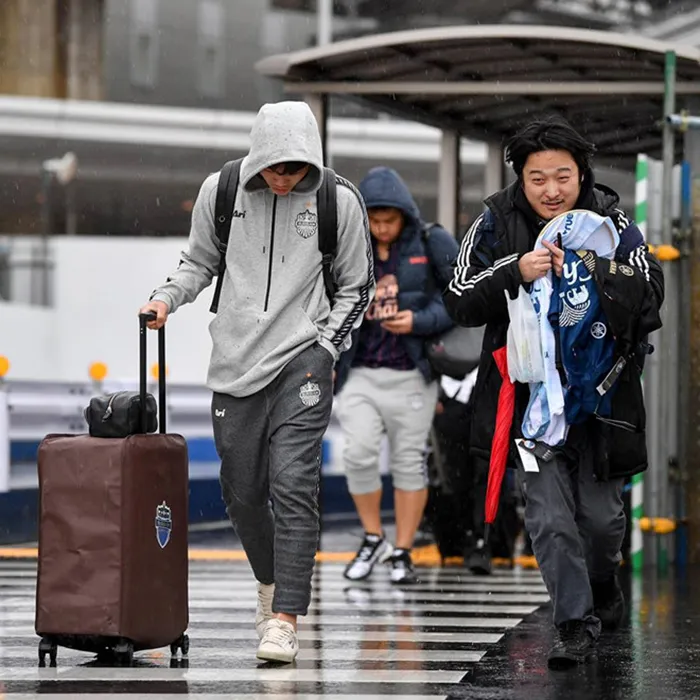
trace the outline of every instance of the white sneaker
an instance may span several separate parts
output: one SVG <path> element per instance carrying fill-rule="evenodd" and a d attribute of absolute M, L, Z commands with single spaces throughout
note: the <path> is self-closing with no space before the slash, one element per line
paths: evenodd
<path fill-rule="evenodd" d="M 344 572 L 345 578 L 355 581 L 366 579 L 371 573 L 376 563 L 384 563 L 390 558 L 393 552 L 393 547 L 383 536 L 365 534 L 364 539 L 357 553 L 351 562 L 347 566 Z"/>
<path fill-rule="evenodd" d="M 293 625 L 288 622 L 273 618 L 267 624 L 264 635 L 257 650 L 257 658 L 262 660 L 283 663 L 292 663 L 298 654 L 299 646 L 296 632 Z"/>
<path fill-rule="evenodd" d="M 419 581 L 414 570 L 412 561 L 409 550 L 401 549 L 395 549 L 390 558 L 390 562 L 392 567 L 390 579 L 392 583 L 401 584 L 414 584 Z"/>
<path fill-rule="evenodd" d="M 256 629 L 259 639 L 263 638 L 267 624 L 273 617 L 272 605 L 275 588 L 275 584 L 264 584 L 257 582 L 257 608 L 255 622 Z"/>

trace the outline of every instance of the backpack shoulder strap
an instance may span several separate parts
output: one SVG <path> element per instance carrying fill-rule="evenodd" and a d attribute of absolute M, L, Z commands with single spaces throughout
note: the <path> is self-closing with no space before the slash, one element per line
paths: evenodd
<path fill-rule="evenodd" d="M 440 224 L 435 222 L 429 222 L 423 224 L 422 232 L 421 232 L 432 274 L 433 279 L 441 288 L 445 287 L 450 283 L 451 279 L 445 280 L 441 279 L 441 273 L 440 266 L 436 262 L 436 261 L 431 242 L 431 236 L 432 230 L 438 227 L 442 228 Z"/>
<path fill-rule="evenodd" d="M 427 245 L 429 239 L 433 228 L 440 225 L 435 222 L 424 222 L 422 229 L 422 236 L 424 241 Z"/>
<path fill-rule="evenodd" d="M 421 237 L 423 241 L 431 267 L 435 268 L 434 261 L 434 257 L 432 253 L 432 247 L 430 241 L 431 233 L 434 228 L 440 225 L 434 222 L 424 222 L 422 228 L 421 233 Z"/>
<path fill-rule="evenodd" d="M 337 229 L 338 225 L 337 208 L 336 175 L 332 169 L 324 168 L 322 184 L 317 192 L 318 232 L 318 246 L 322 256 L 322 264 L 324 283 L 329 300 L 332 302 L 336 291 L 336 285 L 334 277 L 334 260 L 337 249 Z"/>
<path fill-rule="evenodd" d="M 226 264 L 226 255 L 231 224 L 239 181 L 242 159 L 226 162 L 221 170 L 217 190 L 214 218 L 215 224 L 215 232 L 220 254 L 216 286 L 210 309 L 213 314 L 217 312 Z"/>

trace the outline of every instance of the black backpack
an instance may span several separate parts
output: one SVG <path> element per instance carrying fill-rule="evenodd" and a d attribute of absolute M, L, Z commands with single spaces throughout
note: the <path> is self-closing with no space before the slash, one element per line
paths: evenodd
<path fill-rule="evenodd" d="M 336 176 L 332 169 L 324 168 L 324 176 L 321 186 L 317 192 L 318 234 L 318 246 L 322 255 L 323 277 L 327 295 L 332 304 L 337 287 L 334 275 L 333 265 L 337 247 L 337 221 Z M 226 254 L 236 196 L 238 189 L 242 159 L 226 162 L 221 171 L 217 192 L 215 208 L 215 228 L 218 246 L 221 254 L 218 270 L 218 277 L 210 310 L 213 314 L 217 312 L 226 264 Z"/>

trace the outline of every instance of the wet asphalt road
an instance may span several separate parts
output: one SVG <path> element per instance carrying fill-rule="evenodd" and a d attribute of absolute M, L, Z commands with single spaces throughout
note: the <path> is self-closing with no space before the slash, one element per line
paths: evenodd
<path fill-rule="evenodd" d="M 422 582 L 414 587 L 395 588 L 388 581 L 388 570 L 377 571 L 369 581 L 349 586 L 343 578 L 341 561 L 318 564 L 311 614 L 302 623 L 301 654 L 291 667 L 269 668 L 254 661 L 256 641 L 252 626 L 256 597 L 250 568 L 244 560 L 219 561 L 214 557 L 209 561 L 192 561 L 190 576 L 192 650 L 187 665 L 172 665 L 162 651 L 141 654 L 130 669 L 111 668 L 82 653 L 61 650 L 58 668 L 37 669 L 34 621 L 35 561 L 0 561 L 0 699 L 19 700 L 36 697 L 65 700 L 117 694 L 128 700 L 151 698 L 308 698 L 383 698 L 513 700 L 700 700 L 700 567 L 673 570 L 661 577 L 651 570 L 632 580 L 623 568 L 623 586 L 628 604 L 625 623 L 620 630 L 601 636 L 597 661 L 566 671 L 549 670 L 545 659 L 553 640 L 550 603 L 536 571 L 494 569 L 493 577 L 475 577 L 457 566 L 420 568 Z M 328 535 L 329 552 L 353 551 L 359 540 L 358 532 L 346 529 Z M 192 537 L 202 548 L 237 547 L 229 531 Z"/>
<path fill-rule="evenodd" d="M 549 604 L 527 618 L 478 664 L 471 675 L 463 681 L 464 692 L 450 696 L 486 700 L 695 700 L 700 697 L 700 568 L 691 568 L 661 576 L 648 571 L 639 579 L 622 576 L 628 605 L 627 621 L 617 632 L 604 633 L 600 640 L 597 661 L 566 671 L 550 671 L 546 665 L 546 655 L 553 638 Z"/>

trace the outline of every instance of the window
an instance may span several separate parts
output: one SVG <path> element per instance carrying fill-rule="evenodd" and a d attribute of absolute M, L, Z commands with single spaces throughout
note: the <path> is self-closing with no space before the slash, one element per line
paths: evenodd
<path fill-rule="evenodd" d="M 225 62 L 224 49 L 225 15 L 220 0 L 200 0 L 199 8 L 198 55 L 198 85 L 200 93 L 203 97 L 219 98 L 225 95 Z"/>
<path fill-rule="evenodd" d="M 159 49 L 158 42 L 158 0 L 131 0 L 130 56 L 131 74 L 131 80 L 134 85 L 147 88 L 154 88 L 157 82 Z"/>

